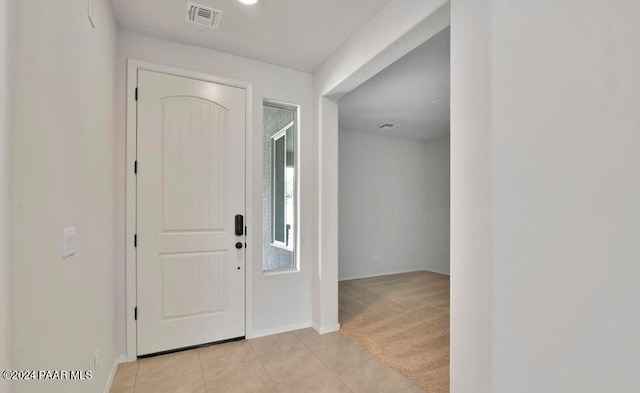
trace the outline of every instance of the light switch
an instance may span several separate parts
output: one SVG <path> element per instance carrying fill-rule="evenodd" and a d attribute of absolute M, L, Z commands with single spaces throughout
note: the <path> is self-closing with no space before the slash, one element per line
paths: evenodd
<path fill-rule="evenodd" d="M 70 228 L 65 228 L 63 232 L 63 258 L 65 258 L 76 253 L 76 230 L 75 226 Z"/>

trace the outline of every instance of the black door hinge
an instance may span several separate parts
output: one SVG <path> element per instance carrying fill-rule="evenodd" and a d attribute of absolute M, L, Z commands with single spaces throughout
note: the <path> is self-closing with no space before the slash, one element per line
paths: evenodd
<path fill-rule="evenodd" d="M 137 247 L 137 234 L 135 234 L 134 237 L 134 247 Z"/>
<path fill-rule="evenodd" d="M 137 320 L 138 315 L 137 308 L 138 307 L 135 307 L 134 310 L 134 320 L 138 321 Z"/>
<path fill-rule="evenodd" d="M 134 161 L 134 174 L 137 174 L 138 168 L 137 161 L 138 160 Z"/>
<path fill-rule="evenodd" d="M 136 86 L 135 91 L 135 101 L 138 101 L 138 89 Z"/>

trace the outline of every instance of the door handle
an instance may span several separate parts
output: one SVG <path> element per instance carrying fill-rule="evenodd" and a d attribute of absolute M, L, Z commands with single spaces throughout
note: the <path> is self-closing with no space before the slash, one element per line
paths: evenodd
<path fill-rule="evenodd" d="M 236 236 L 240 236 L 244 235 L 244 230 L 243 215 L 236 215 L 235 218 L 235 234 Z"/>
<path fill-rule="evenodd" d="M 242 249 L 243 247 L 243 246 L 242 242 L 236 242 L 235 247 L 237 249 Z"/>

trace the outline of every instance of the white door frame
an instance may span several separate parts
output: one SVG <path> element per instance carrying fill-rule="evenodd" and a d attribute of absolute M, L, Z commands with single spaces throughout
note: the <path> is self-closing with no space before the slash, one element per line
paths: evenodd
<path fill-rule="evenodd" d="M 126 269 L 126 355 L 128 361 L 135 361 L 137 357 L 137 333 L 134 311 L 137 303 L 136 250 L 134 244 L 134 236 L 136 232 L 136 223 L 137 211 L 136 207 L 137 181 L 134 171 L 135 162 L 137 158 L 137 107 L 135 98 L 137 83 L 137 70 L 141 69 L 240 88 L 246 90 L 246 119 L 245 158 L 246 162 L 245 177 L 245 221 L 250 229 L 255 224 L 253 218 L 253 185 L 252 147 L 253 137 L 252 114 L 252 84 L 248 82 L 230 79 L 148 62 L 132 59 L 127 59 L 127 75 L 126 134 L 126 254 L 125 259 Z M 245 334 L 249 339 L 253 333 L 252 318 L 252 283 L 253 261 L 253 247 L 249 246 L 245 250 Z M 250 245 L 258 244 L 250 239 L 246 242 Z"/>

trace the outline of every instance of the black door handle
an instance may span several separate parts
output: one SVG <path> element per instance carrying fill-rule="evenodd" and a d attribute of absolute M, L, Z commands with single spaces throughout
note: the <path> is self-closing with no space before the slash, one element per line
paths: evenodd
<path fill-rule="evenodd" d="M 242 249 L 243 247 L 243 246 L 242 242 L 238 242 L 235 244 L 235 248 L 238 249 Z"/>
<path fill-rule="evenodd" d="M 237 236 L 241 236 L 245 233 L 244 232 L 243 215 L 236 215 L 235 218 L 235 235 Z"/>

